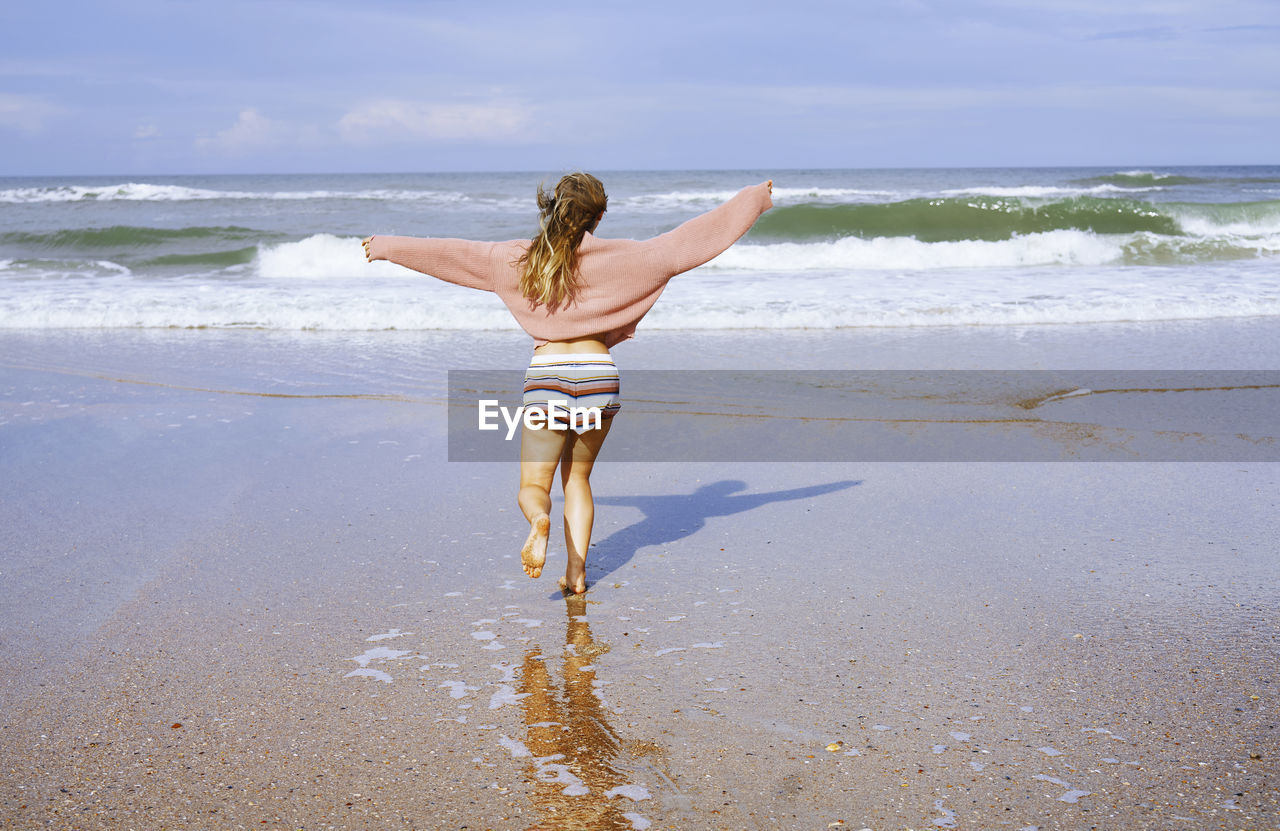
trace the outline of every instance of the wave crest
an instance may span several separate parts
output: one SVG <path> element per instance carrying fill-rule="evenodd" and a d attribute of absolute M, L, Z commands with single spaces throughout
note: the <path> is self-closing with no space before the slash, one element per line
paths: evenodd
<path fill-rule="evenodd" d="M 409 201 L 438 203 L 442 205 L 478 201 L 458 191 L 392 189 L 281 191 L 249 191 L 217 190 L 185 186 L 127 182 L 107 185 L 66 185 L 39 187 L 23 187 L 0 190 L 0 203 L 21 204 L 46 203 L 130 201 L 151 202 L 172 202 L 234 200 L 292 201 L 345 199 L 384 202 Z M 501 200 L 501 207 L 508 207 L 509 200 Z"/>
<path fill-rule="evenodd" d="M 1007 240 L 1019 235 L 1066 230 L 1089 231 L 1100 234 L 1123 234 L 1144 231 L 1174 235 L 1182 233 L 1177 221 L 1148 202 L 1134 200 L 1079 197 L 1039 202 L 1007 197 L 976 195 L 967 197 L 921 198 L 897 202 L 859 205 L 805 204 L 778 208 L 764 215 L 752 231 L 754 238 L 781 239 L 908 237 L 927 242 L 978 240 L 988 241 Z"/>
<path fill-rule="evenodd" d="M 1213 180 L 1172 173 L 1164 173 L 1148 170 L 1130 170 L 1076 180 L 1082 184 L 1113 185 L 1128 189 L 1139 189 L 1160 188 L 1183 185 L 1207 184 Z"/>
<path fill-rule="evenodd" d="M 237 226 L 209 227 L 198 226 L 173 229 L 152 227 L 124 226 L 111 226 L 100 228 L 86 228 L 66 229 L 49 232 L 0 232 L 0 244 L 30 247 L 36 249 L 80 251 L 101 249 L 138 248 L 174 243 L 197 241 L 259 241 L 270 234 L 261 231 Z"/>
<path fill-rule="evenodd" d="M 773 241 L 855 238 L 904 237 L 927 242 L 990 241 L 1009 240 L 1018 236 L 1064 230 L 1085 231 L 1101 235 L 1151 233 L 1169 236 L 1266 236 L 1280 233 L 1280 200 L 1245 203 L 1153 203 L 1140 200 L 1083 196 L 1045 200 L 977 194 L 966 197 L 921 198 L 889 203 L 828 205 L 811 203 L 779 207 L 761 217 L 751 232 L 752 239 Z"/>

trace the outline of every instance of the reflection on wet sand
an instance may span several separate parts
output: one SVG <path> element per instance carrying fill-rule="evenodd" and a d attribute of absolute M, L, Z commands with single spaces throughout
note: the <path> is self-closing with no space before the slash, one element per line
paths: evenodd
<path fill-rule="evenodd" d="M 551 664 L 555 656 L 544 656 L 536 646 L 524 658 L 520 692 L 527 694 L 521 701 L 527 728 L 527 748 L 532 757 L 526 769 L 534 788 L 532 798 L 541 818 L 530 829 L 585 829 L 589 831 L 646 828 L 650 821 L 637 812 L 634 800 L 650 796 L 643 783 L 636 783 L 620 765 L 621 742 L 607 720 L 608 714 L 599 695 L 592 664 L 609 649 L 607 644 L 597 644 L 591 637 L 584 596 L 566 597 L 567 622 L 561 682 L 557 690 Z"/>

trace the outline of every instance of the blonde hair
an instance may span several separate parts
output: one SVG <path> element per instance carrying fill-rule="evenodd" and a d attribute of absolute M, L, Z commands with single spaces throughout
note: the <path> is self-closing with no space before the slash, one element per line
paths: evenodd
<path fill-rule="evenodd" d="M 539 184 L 537 199 L 540 215 L 540 231 L 531 241 L 527 250 L 516 262 L 522 269 L 519 285 L 520 292 L 533 303 L 545 305 L 552 309 L 572 299 L 577 286 L 578 248 L 586 232 L 593 229 L 607 207 L 607 196 L 601 182 L 590 174 L 579 172 L 563 176 L 549 196 Z"/>

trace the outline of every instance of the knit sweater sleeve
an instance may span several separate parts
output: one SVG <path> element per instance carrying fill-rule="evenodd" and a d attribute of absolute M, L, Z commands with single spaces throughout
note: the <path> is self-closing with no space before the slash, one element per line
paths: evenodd
<path fill-rule="evenodd" d="M 768 182 L 745 188 L 721 206 L 687 221 L 676 228 L 649 241 L 662 269 L 671 277 L 704 264 L 725 251 L 747 232 L 758 218 L 772 207 L 770 187 Z"/>
<path fill-rule="evenodd" d="M 494 266 L 494 253 L 498 243 L 442 238 L 424 238 L 374 235 L 369 243 L 369 260 L 386 260 L 457 285 L 489 291 L 495 291 Z"/>

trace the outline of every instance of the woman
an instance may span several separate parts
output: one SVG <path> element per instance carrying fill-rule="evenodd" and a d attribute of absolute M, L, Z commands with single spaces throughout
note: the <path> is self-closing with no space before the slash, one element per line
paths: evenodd
<path fill-rule="evenodd" d="M 556 422 L 557 429 L 522 427 L 519 504 L 531 528 L 520 555 L 525 573 L 536 579 L 544 567 L 549 531 L 550 492 L 558 465 L 564 497 L 564 529 L 567 554 L 566 573 L 559 583 L 564 592 L 585 593 L 585 561 L 595 515 L 589 476 L 619 405 L 617 369 L 608 351 L 612 346 L 633 336 L 637 324 L 654 304 L 671 278 L 705 263 L 737 241 L 771 205 L 772 180 L 744 189 L 721 206 L 688 221 L 671 231 L 645 241 L 597 238 L 593 233 L 607 210 L 607 197 L 600 181 L 587 173 L 563 176 L 550 196 L 539 186 L 540 232 L 530 240 L 496 242 L 380 236 L 363 240 L 367 261 L 387 260 L 458 285 L 495 292 L 536 344 L 525 382 L 524 406 L 557 416 L 552 408 L 598 406 L 603 420 L 568 425 Z"/>

